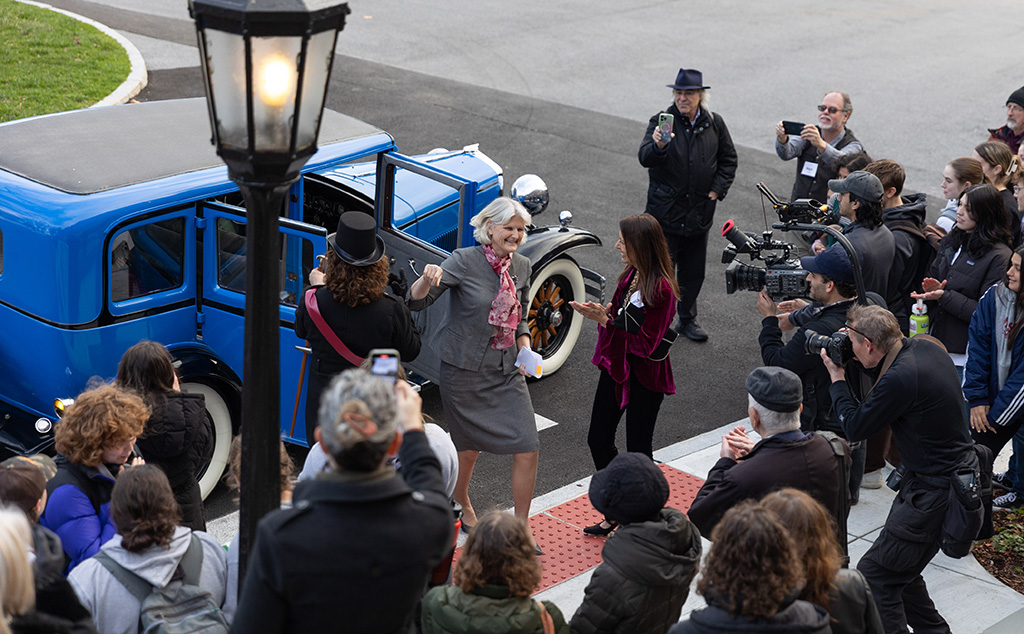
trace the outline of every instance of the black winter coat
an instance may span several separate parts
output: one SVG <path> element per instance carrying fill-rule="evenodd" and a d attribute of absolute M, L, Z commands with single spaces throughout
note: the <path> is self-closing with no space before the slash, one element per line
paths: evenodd
<path fill-rule="evenodd" d="M 337 301 L 325 286 L 318 286 L 316 292 L 317 306 L 326 323 L 354 355 L 364 358 L 375 348 L 395 348 L 404 362 L 412 361 L 418 356 L 421 346 L 420 334 L 413 323 L 410 312 L 404 302 L 386 293 L 379 299 L 367 305 L 354 308 Z M 354 366 L 337 352 L 315 324 L 306 307 L 304 292 L 297 305 L 294 330 L 299 338 L 307 340 L 312 351 L 311 367 L 306 396 L 305 417 L 307 438 L 311 447 L 322 393 L 335 375 Z"/>
<path fill-rule="evenodd" d="M 883 628 L 878 610 L 866 580 L 860 572 L 854 569 L 839 569 L 835 579 L 835 584 L 829 598 L 829 615 L 834 620 L 831 624 L 832 634 L 883 634 Z"/>
<path fill-rule="evenodd" d="M 638 153 L 639 163 L 649 169 L 649 185 L 646 212 L 657 218 L 666 233 L 691 236 L 706 233 L 712 225 L 716 202 L 708 198 L 708 192 L 715 191 L 720 201 L 724 199 L 735 177 L 738 159 L 729 131 L 720 115 L 701 109 L 692 126 L 687 118 L 673 104 L 665 111 L 674 115 L 674 137 L 663 151 L 659 152 L 653 140 L 653 132 L 658 123 L 659 113 L 652 116 Z"/>
<path fill-rule="evenodd" d="M 733 616 L 725 609 L 716 605 L 716 598 L 712 595 L 707 597 L 708 607 L 693 611 L 687 620 L 676 625 L 670 630 L 671 634 L 831 634 L 829 616 L 821 607 L 802 600 L 795 600 L 783 606 L 771 619 L 751 621 L 741 616 Z"/>
<path fill-rule="evenodd" d="M 439 462 L 422 431 L 406 432 L 399 453 L 403 473 L 356 474 L 351 472 L 320 474 L 315 480 L 299 483 L 294 493 L 294 507 L 271 512 L 260 521 L 231 632 L 241 634 L 315 633 L 344 631 L 348 634 L 378 634 L 405 633 L 413 631 L 415 606 L 425 590 L 429 575 L 452 545 L 453 510 L 447 498 Z"/>
<path fill-rule="evenodd" d="M 866 292 L 874 292 L 884 299 L 888 297 L 888 288 L 889 272 L 893 264 L 895 252 L 895 241 L 891 232 L 884 224 L 870 230 L 859 222 L 855 221 L 843 229 L 843 233 L 850 242 L 857 256 Z"/>
<path fill-rule="evenodd" d="M 825 306 L 807 323 L 796 331 L 788 342 L 784 342 L 778 318 L 774 316 L 765 317 L 762 321 L 762 328 L 759 338 L 763 363 L 767 366 L 783 367 L 797 374 L 803 383 L 803 409 L 801 413 L 801 428 L 805 431 L 816 431 L 825 430 L 844 435 L 837 419 L 831 415 L 830 377 L 819 355 L 808 353 L 805 346 L 808 334 L 821 334 L 830 336 L 844 326 L 846 313 L 855 300 L 849 299 Z"/>
<path fill-rule="evenodd" d="M 570 631 L 574 634 L 602 633 L 611 634 L 630 634 L 636 632 L 664 634 L 670 626 L 678 621 L 701 557 L 701 535 L 682 512 L 673 508 L 663 508 L 657 520 L 624 525 L 609 537 L 603 549 L 603 562 L 595 571 L 585 591 L 583 602 L 570 621 Z"/>
<path fill-rule="evenodd" d="M 705 537 L 710 538 L 713 529 L 729 509 L 745 499 L 759 499 L 771 492 L 788 486 L 805 492 L 823 505 L 838 522 L 845 527 L 846 517 L 839 518 L 839 493 L 847 493 L 847 482 L 841 482 L 838 464 L 829 442 L 823 436 L 795 431 L 762 439 L 739 461 L 721 457 L 711 470 L 704 484 L 698 492 L 688 513 L 690 519 Z M 851 462 L 848 451 L 846 457 L 848 474 Z"/>
<path fill-rule="evenodd" d="M 200 488 L 198 484 L 197 475 L 202 466 L 208 462 L 214 450 L 214 434 L 211 421 L 205 407 L 204 395 L 179 392 L 171 392 L 153 399 L 153 410 L 143 435 L 139 437 L 137 444 L 146 462 L 158 466 L 167 476 L 182 513 L 182 526 L 201 531 L 206 531 Z"/>
<path fill-rule="evenodd" d="M 1012 253 L 1007 245 L 1000 243 L 994 245 L 982 254 L 973 254 L 968 251 L 969 238 L 964 240 L 965 244 L 958 258 L 953 263 L 953 257 L 956 253 L 955 238 L 960 231 L 955 229 L 940 241 L 939 251 L 926 275 L 940 281 L 946 280 L 945 290 L 937 302 L 929 302 L 929 333 L 939 339 L 950 353 L 965 353 L 967 345 L 970 320 L 982 295 L 994 284 L 1002 280 L 1008 268 Z"/>
<path fill-rule="evenodd" d="M 896 317 L 902 331 L 908 332 L 911 307 L 915 301 L 910 297 L 910 293 L 918 289 L 936 253 L 923 233 L 926 222 L 926 195 L 922 193 L 902 196 L 903 205 L 884 210 L 884 225 L 889 228 L 894 239 L 895 253 L 888 279 L 888 294 L 885 299 L 888 308 Z"/>

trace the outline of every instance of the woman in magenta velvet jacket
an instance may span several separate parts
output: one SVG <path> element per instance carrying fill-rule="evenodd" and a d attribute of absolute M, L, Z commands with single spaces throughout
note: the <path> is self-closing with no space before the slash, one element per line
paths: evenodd
<path fill-rule="evenodd" d="M 651 458 L 655 422 L 664 396 L 675 392 L 671 362 L 667 355 L 658 362 L 649 358 L 658 347 L 671 325 L 679 292 L 673 273 L 673 267 L 664 235 L 658 222 L 650 215 L 641 214 L 622 218 L 616 247 L 620 252 L 622 261 L 626 266 L 620 275 L 612 302 L 606 306 L 593 302 L 570 304 L 577 312 L 599 324 L 596 350 L 592 361 L 601 371 L 593 405 L 588 441 L 597 471 L 607 466 L 618 452 L 614 444 L 616 429 L 625 411 L 627 430 L 627 451 L 643 453 Z M 584 531 L 589 534 L 606 535 L 615 527 L 605 521 Z M 628 314 L 624 307 L 633 304 Z"/>

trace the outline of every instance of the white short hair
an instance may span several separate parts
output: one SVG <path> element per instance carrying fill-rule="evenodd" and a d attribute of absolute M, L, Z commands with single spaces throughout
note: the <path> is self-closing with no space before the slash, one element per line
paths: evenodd
<path fill-rule="evenodd" d="M 487 224 L 502 225 L 508 222 L 514 217 L 519 216 L 527 227 L 532 224 L 532 217 L 522 204 L 515 200 L 507 197 L 498 197 L 490 203 L 482 210 L 471 218 L 470 222 L 474 229 L 473 236 L 481 245 L 487 245 L 491 243 L 491 239 L 487 232 Z M 526 240 L 525 232 L 519 244 L 522 245 Z"/>
<path fill-rule="evenodd" d="M 764 435 L 768 436 L 795 430 L 800 428 L 800 409 L 793 412 L 779 412 L 768 408 L 760 403 L 752 396 L 748 392 L 748 405 L 758 413 L 760 421 L 760 425 L 764 431 Z"/>

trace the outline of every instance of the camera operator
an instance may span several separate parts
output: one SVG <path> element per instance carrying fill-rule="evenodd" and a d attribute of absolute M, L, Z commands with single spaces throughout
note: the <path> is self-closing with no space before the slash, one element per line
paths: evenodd
<path fill-rule="evenodd" d="M 932 342 L 902 337 L 895 315 L 880 306 L 855 306 L 848 312 L 846 327 L 855 359 L 840 368 L 823 351 L 822 358 L 832 381 L 830 389 L 834 409 L 850 441 L 863 440 L 887 426 L 891 428 L 903 464 L 889 481 L 898 491 L 883 529 L 857 566 L 868 581 L 875 598 L 887 633 L 908 632 L 908 624 L 917 632 L 950 632 L 929 596 L 921 572 L 938 551 L 950 495 L 950 479 L 972 447 L 957 371 L 947 353 Z M 905 470 L 901 483 L 897 476 Z"/>
<path fill-rule="evenodd" d="M 808 352 L 806 341 L 809 334 L 831 335 L 843 327 L 847 310 L 851 307 L 857 292 L 852 269 L 848 255 L 841 245 L 835 244 L 816 256 L 800 258 L 801 268 L 806 271 L 810 298 L 823 306 L 790 339 L 788 343 L 784 342 L 779 322 L 777 308 L 771 297 L 763 289 L 758 295 L 757 308 L 764 318 L 759 338 L 762 360 L 765 365 L 783 367 L 798 375 L 803 385 L 803 409 L 801 415 L 801 429 L 805 431 L 827 430 L 843 435 L 837 419 L 830 417 L 831 399 L 829 393 L 830 379 L 827 371 L 815 354 Z"/>

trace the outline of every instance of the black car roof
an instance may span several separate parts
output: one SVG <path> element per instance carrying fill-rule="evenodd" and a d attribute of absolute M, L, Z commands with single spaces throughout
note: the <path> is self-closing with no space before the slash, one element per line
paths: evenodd
<path fill-rule="evenodd" d="M 50 187 L 73 194 L 89 194 L 223 165 L 212 144 L 208 113 L 205 98 L 158 101 L 88 109 L 34 118 L 0 125 L 0 168 Z M 319 137 L 319 146 L 380 134 L 381 130 L 369 124 L 333 111 L 324 110 Z"/>

